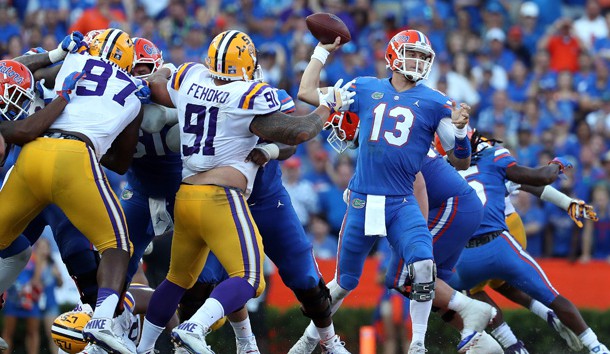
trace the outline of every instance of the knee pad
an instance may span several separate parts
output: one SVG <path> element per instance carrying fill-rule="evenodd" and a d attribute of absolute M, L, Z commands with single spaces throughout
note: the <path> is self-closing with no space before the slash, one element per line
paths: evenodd
<path fill-rule="evenodd" d="M 331 316 L 331 297 L 330 292 L 321 278 L 316 287 L 304 290 L 294 289 L 293 290 L 297 298 L 301 303 L 301 310 L 304 316 L 313 319 L 323 319 Z"/>
<path fill-rule="evenodd" d="M 200 308 L 210 295 L 216 284 L 207 283 L 203 283 L 197 282 L 194 286 L 187 290 L 180 301 L 178 310 L 178 314 L 181 322 L 183 322 L 191 318 L 194 313 Z"/>
<path fill-rule="evenodd" d="M 434 300 L 434 295 L 436 272 L 436 266 L 432 260 L 421 260 L 413 263 L 409 265 L 409 274 L 412 282 L 411 286 L 410 299 L 419 302 L 424 302 Z"/>

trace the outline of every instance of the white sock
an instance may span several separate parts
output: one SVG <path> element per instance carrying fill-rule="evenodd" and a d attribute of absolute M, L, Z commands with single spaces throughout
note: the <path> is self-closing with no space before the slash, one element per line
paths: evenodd
<path fill-rule="evenodd" d="M 412 342 L 425 342 L 425 336 L 427 329 L 427 325 L 429 316 L 432 306 L 432 300 L 423 302 L 419 302 L 412 300 L 410 302 L 410 314 L 412 322 L 412 332 L 413 330 Z"/>
<path fill-rule="evenodd" d="M 424 343 L 425 341 L 425 337 L 427 329 L 427 325 L 419 325 L 413 324 L 412 327 L 412 343 L 420 342 Z"/>
<path fill-rule="evenodd" d="M 208 298 L 203 305 L 191 318 L 188 322 L 196 322 L 204 326 L 206 329 L 210 327 L 218 320 L 224 317 L 224 309 L 221 303 L 217 300 L 213 298 Z"/>
<path fill-rule="evenodd" d="M 530 310 L 545 321 L 547 321 L 548 313 L 550 310 L 548 307 L 538 301 L 533 299 L 530 305 Z"/>
<path fill-rule="evenodd" d="M 247 318 L 242 321 L 238 322 L 231 322 L 230 320 L 230 323 L 233 328 L 235 335 L 238 339 L 241 338 L 245 338 L 253 336 L 253 334 L 249 317 L 245 317 Z"/>
<path fill-rule="evenodd" d="M 157 339 L 165 327 L 160 327 L 155 325 L 151 323 L 146 319 L 144 321 L 141 337 L 137 348 L 137 352 L 144 352 L 154 348 Z"/>
<path fill-rule="evenodd" d="M 0 258 L 0 294 L 7 290 L 10 286 L 14 284 L 17 278 L 28 262 L 32 253 L 32 249 L 33 248 L 29 247 L 21 252 L 13 256 L 5 258 Z"/>
<path fill-rule="evenodd" d="M 468 297 L 460 292 L 456 291 L 454 291 L 450 300 L 448 304 L 448 308 L 459 313 L 460 312 L 464 309 L 469 302 L 473 300 Z"/>
<path fill-rule="evenodd" d="M 327 327 L 322 328 L 316 327 L 318 335 L 321 341 L 325 341 L 331 338 L 335 335 L 335 331 L 332 322 L 331 325 Z"/>
<path fill-rule="evenodd" d="M 119 299 L 117 294 L 111 294 L 98 305 L 95 309 L 92 318 L 113 318 L 115 310 L 117 306 Z"/>
<path fill-rule="evenodd" d="M 309 325 L 306 327 L 305 334 L 307 337 L 320 340 L 320 335 L 317 328 L 313 322 L 314 321 L 310 321 Z"/>
<path fill-rule="evenodd" d="M 601 344 L 600 343 L 596 335 L 592 330 L 591 328 L 587 328 L 583 333 L 578 336 L 581 341 L 583 345 L 590 349 L 591 349 Z"/>
<path fill-rule="evenodd" d="M 506 322 L 504 322 L 491 332 L 492 336 L 497 339 L 504 348 L 507 348 L 514 344 L 516 344 L 518 340 Z"/>

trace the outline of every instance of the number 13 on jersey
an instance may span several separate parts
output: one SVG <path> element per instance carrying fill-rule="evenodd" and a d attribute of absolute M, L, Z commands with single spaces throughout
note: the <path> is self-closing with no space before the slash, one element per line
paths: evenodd
<path fill-rule="evenodd" d="M 381 135 L 387 143 L 393 146 L 400 147 L 407 143 L 411 132 L 411 128 L 413 124 L 415 117 L 412 111 L 407 107 L 401 106 L 397 106 L 391 109 L 386 114 L 387 103 L 381 103 L 373 111 L 374 115 L 373 126 L 369 140 L 375 142 L 379 141 Z M 384 118 L 390 118 L 396 120 L 393 130 L 384 130 L 382 135 L 382 127 Z"/>

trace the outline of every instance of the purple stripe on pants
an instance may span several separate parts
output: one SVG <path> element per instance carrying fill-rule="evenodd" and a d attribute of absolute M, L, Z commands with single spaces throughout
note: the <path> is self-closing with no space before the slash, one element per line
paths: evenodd
<path fill-rule="evenodd" d="M 245 266 L 249 263 L 248 252 L 246 248 L 246 242 L 241 223 L 239 219 L 237 210 L 232 197 L 231 190 L 228 188 L 224 188 L 225 190 L 226 196 L 230 206 L 234 222 L 238 233 L 242 255 L 242 259 L 244 266 L 245 273 L 244 277 L 247 281 L 250 277 L 250 273 L 249 268 Z"/>
<path fill-rule="evenodd" d="M 260 257 L 261 253 L 259 249 L 259 246 L 257 242 L 255 228 L 253 224 L 251 219 L 247 213 L 247 207 L 245 203 L 244 198 L 239 198 L 241 206 L 244 211 L 248 226 L 250 230 L 250 233 L 252 237 L 252 243 L 254 247 L 255 254 L 256 268 L 256 278 L 255 282 L 252 286 L 256 289 L 254 290 L 258 289 L 260 283 L 260 279 L 262 271 L 260 268 Z"/>

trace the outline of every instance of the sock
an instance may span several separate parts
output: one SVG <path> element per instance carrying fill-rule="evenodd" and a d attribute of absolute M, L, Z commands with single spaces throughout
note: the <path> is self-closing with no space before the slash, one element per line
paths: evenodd
<path fill-rule="evenodd" d="M 412 342 L 410 343 L 414 343 L 419 342 L 424 343 L 425 336 L 427 329 L 427 325 L 416 324 L 412 324 Z"/>
<path fill-rule="evenodd" d="M 317 333 L 321 341 L 326 341 L 335 336 L 335 332 L 333 324 L 331 322 L 331 325 L 327 327 L 322 328 L 316 327 Z"/>
<path fill-rule="evenodd" d="M 313 322 L 314 321 L 310 321 L 310 322 L 306 329 L 304 334 L 308 337 L 311 338 L 315 339 L 320 340 L 320 335 L 317 328 Z"/>
<path fill-rule="evenodd" d="M 450 300 L 448 304 L 449 309 L 457 312 L 461 312 L 472 299 L 471 299 L 460 292 L 456 291 L 454 291 Z"/>
<path fill-rule="evenodd" d="M 412 330 L 413 334 L 412 339 L 412 343 L 418 342 L 425 343 L 425 336 L 427 329 L 428 321 L 432 306 L 432 300 L 418 302 L 411 299 L 410 304 L 410 314 L 412 322 Z M 414 284 L 421 284 L 428 283 L 433 281 L 433 272 L 432 274 L 433 264 L 432 260 L 424 260 L 422 261 L 418 261 L 413 263 L 414 276 L 413 281 Z"/>
<path fill-rule="evenodd" d="M 204 303 L 191 318 L 188 322 L 195 322 L 202 325 L 205 328 L 204 331 L 210 327 L 218 320 L 224 317 L 225 311 L 222 305 L 217 299 L 209 297 Z"/>
<path fill-rule="evenodd" d="M 233 277 L 223 281 L 214 288 L 210 295 L 210 299 L 215 299 L 223 309 L 224 313 L 232 313 L 244 306 L 248 300 L 255 296 L 255 288 L 243 278 L 237 277 Z"/>
<path fill-rule="evenodd" d="M 98 291 L 97 303 L 92 318 L 113 318 L 116 307 L 119 301 L 118 294 L 113 290 L 109 288 L 100 288 Z"/>
<path fill-rule="evenodd" d="M 491 333 L 493 337 L 497 339 L 504 348 L 507 348 L 514 344 L 516 344 L 518 341 L 516 337 L 509 326 L 504 321 L 501 325 L 494 329 Z"/>
<path fill-rule="evenodd" d="M 166 279 L 156 288 L 149 302 L 146 317 L 147 320 L 152 324 L 159 327 L 165 327 L 176 311 L 179 303 L 186 290 Z"/>
<path fill-rule="evenodd" d="M 137 352 L 144 352 L 153 348 L 154 348 L 157 339 L 165 327 L 156 326 L 150 322 L 146 319 L 144 321 L 141 337 L 137 348 Z"/>
<path fill-rule="evenodd" d="M 135 299 L 132 294 L 128 291 L 127 291 L 124 297 L 123 302 L 124 308 L 131 313 L 133 313 L 135 307 L 136 301 L 135 303 Z"/>
<path fill-rule="evenodd" d="M 17 278 L 28 262 L 32 253 L 32 249 L 28 244 L 25 249 L 19 253 L 5 258 L 0 258 L 0 293 L 4 292 L 14 284 Z M 18 241 L 21 237 L 17 239 Z"/>
<path fill-rule="evenodd" d="M 600 344 L 596 335 L 592 330 L 591 328 L 587 328 L 583 333 L 578 336 L 581 341 L 583 345 L 590 349 L 594 348 Z"/>
<path fill-rule="evenodd" d="M 545 321 L 547 321 L 548 313 L 551 310 L 543 304 L 536 300 L 532 300 L 531 304 L 530 305 L 530 310 Z"/>
<path fill-rule="evenodd" d="M 238 322 L 230 322 L 230 323 L 233 328 L 236 338 L 246 338 L 252 336 L 253 336 L 253 334 L 249 318 L 248 316 L 245 320 Z"/>

